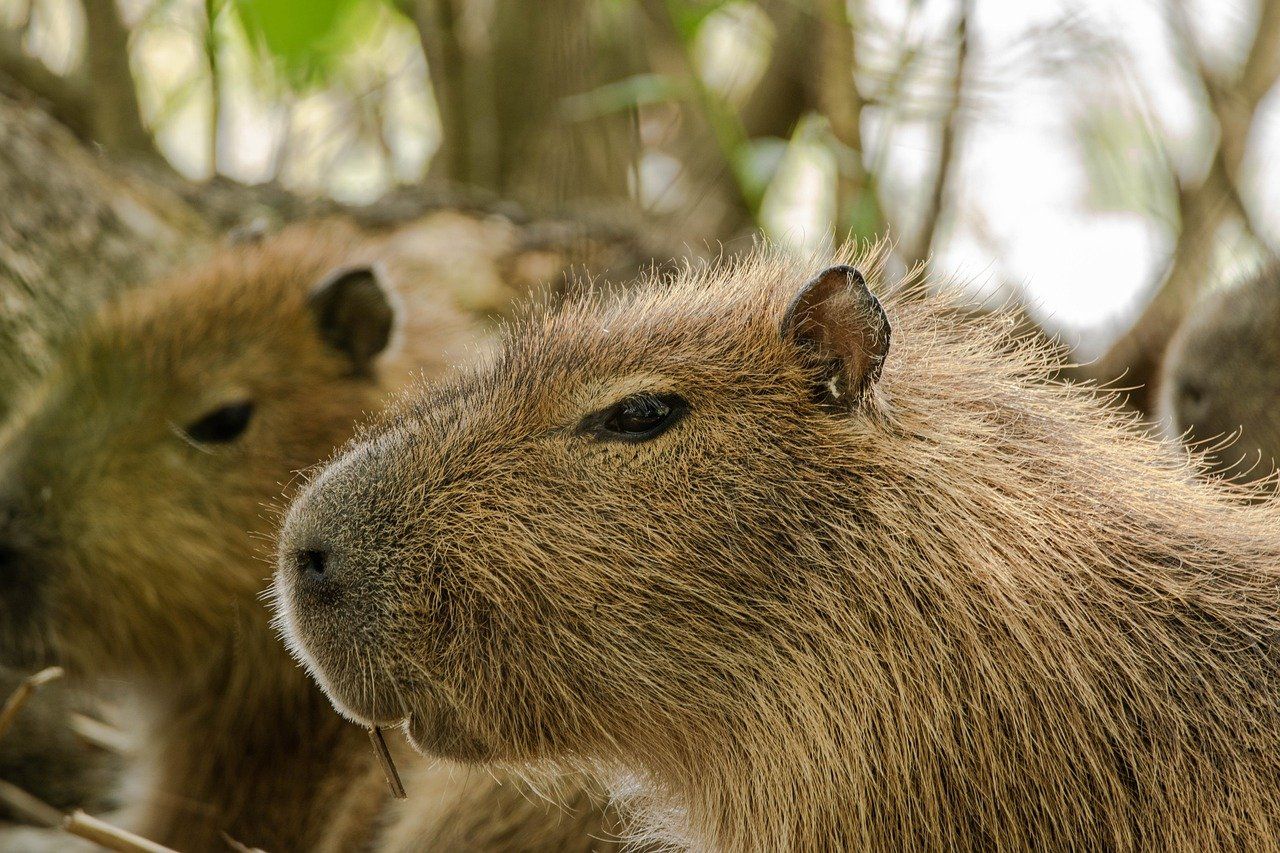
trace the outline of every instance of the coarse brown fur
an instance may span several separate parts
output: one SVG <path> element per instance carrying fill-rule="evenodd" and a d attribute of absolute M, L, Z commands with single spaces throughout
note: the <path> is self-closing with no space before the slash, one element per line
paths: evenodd
<path fill-rule="evenodd" d="M 1280 841 L 1280 522 L 1273 508 L 1235 504 L 1091 391 L 1048 382 L 1045 350 L 1011 336 L 1004 317 L 965 323 L 938 297 L 886 298 L 893 343 L 882 366 L 862 353 L 817 351 L 782 329 L 789 303 L 820 264 L 766 252 L 604 300 L 588 297 L 525 321 L 492 364 L 408 398 L 315 477 L 291 507 L 281 538 L 275 593 L 293 645 L 339 708 L 356 719 L 401 719 L 419 750 L 477 764 L 578 766 L 603 774 L 638 810 L 637 831 L 699 850 L 1278 849 Z M 601 439 L 593 414 L 637 393 L 684 395 L 688 414 L 654 439 L 634 442 Z M 864 365 L 865 390 L 840 398 L 828 372 L 850 362 Z M 301 549 L 328 555 L 323 575 L 307 577 L 297 561 Z M 851 328 L 875 320 L 866 310 L 843 319 Z"/>
<path fill-rule="evenodd" d="M 1171 436 L 1207 448 L 1208 471 L 1241 483 L 1254 483 L 1272 474 L 1280 457 L 1280 261 L 1274 263 L 1223 291 L 1212 291 L 1199 300 L 1180 327 L 1164 358 L 1159 394 L 1159 418 Z"/>
<path fill-rule="evenodd" d="M 60 365 L 0 439 L 3 572 L 0 588 L 0 656 L 16 662 L 58 661 L 78 680 L 128 684 L 139 696 L 128 723 L 142 726 L 146 783 L 135 828 L 155 840 L 185 851 L 224 850 L 223 832 L 242 843 L 270 850 L 345 849 L 368 843 L 385 810 L 386 788 L 363 732 L 340 719 L 279 645 L 259 598 L 270 570 L 260 549 L 277 521 L 269 505 L 291 490 L 296 472 L 323 458 L 349 437 L 360 415 L 379 410 L 386 392 L 403 384 L 413 370 L 437 377 L 476 340 L 473 330 L 425 283 L 393 287 L 399 322 L 389 347 L 368 370 L 322 339 L 308 295 L 335 270 L 383 260 L 348 227 L 330 224 L 295 228 L 262 243 L 229 248 L 200 269 L 127 295 L 109 305 L 67 348 Z M 206 443 L 191 438 L 188 426 L 214 409 L 246 400 L 255 404 L 246 430 L 232 442 Z M 486 816 L 526 807 L 516 785 L 476 804 Z M 547 808 L 533 833 L 552 833 L 560 820 Z"/>

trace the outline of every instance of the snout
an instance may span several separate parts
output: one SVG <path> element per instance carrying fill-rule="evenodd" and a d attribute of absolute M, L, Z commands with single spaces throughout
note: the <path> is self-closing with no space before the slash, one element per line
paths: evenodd
<path fill-rule="evenodd" d="M 367 505 L 349 488 L 350 478 L 340 469 L 323 474 L 299 495 L 290 508 L 278 538 L 277 567 L 274 585 L 275 605 L 284 640 L 295 657 L 305 665 L 341 713 L 361 723 L 389 724 L 405 717 L 393 687 L 384 676 L 386 606 L 385 579 L 379 569 Z"/>
<path fill-rule="evenodd" d="M 51 572 L 38 555 L 19 541 L 7 536 L 0 536 L 0 662 L 13 666 L 27 666 L 49 662 L 45 654 L 44 621 L 45 589 Z"/>
<path fill-rule="evenodd" d="M 341 599 L 344 588 L 349 588 L 350 568 L 335 551 L 334 547 L 322 537 L 311 536 L 301 537 L 287 535 L 281 538 L 280 553 L 280 572 L 288 574 L 291 588 L 296 596 L 316 606 L 334 606 Z"/>

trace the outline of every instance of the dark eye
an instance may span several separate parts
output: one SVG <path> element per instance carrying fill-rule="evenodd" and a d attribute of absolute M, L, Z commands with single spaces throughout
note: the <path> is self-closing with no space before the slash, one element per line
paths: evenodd
<path fill-rule="evenodd" d="M 642 394 L 629 397 L 602 411 L 589 416 L 584 420 L 581 431 L 601 439 L 637 442 L 648 440 L 660 435 L 681 419 L 688 409 L 688 403 L 677 394 Z"/>
<path fill-rule="evenodd" d="M 1190 383 L 1183 383 L 1180 388 L 1180 392 L 1182 400 L 1186 405 L 1193 406 L 1197 406 L 1202 402 L 1203 396 L 1203 391 L 1198 385 Z"/>
<path fill-rule="evenodd" d="M 206 443 L 225 443 L 233 441 L 245 431 L 251 419 L 255 405 L 249 400 L 217 408 L 188 426 L 185 431 L 195 441 Z"/>

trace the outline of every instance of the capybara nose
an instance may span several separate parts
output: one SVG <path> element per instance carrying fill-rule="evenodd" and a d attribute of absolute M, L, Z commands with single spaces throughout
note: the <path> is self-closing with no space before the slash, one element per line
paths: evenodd
<path fill-rule="evenodd" d="M 321 582 L 325 574 L 329 557 L 326 551 L 314 548 L 300 549 L 295 554 L 295 565 L 300 578 L 310 582 Z"/>
<path fill-rule="evenodd" d="M 298 591 L 312 601 L 331 602 L 336 598 L 342 586 L 339 567 L 332 551 L 320 543 L 308 542 L 305 547 L 295 549 L 292 553 L 292 559 Z"/>
<path fill-rule="evenodd" d="M 26 596 L 32 585 L 32 571 L 29 558 L 18 548 L 0 541 L 0 598 L 10 598 Z M 20 605 L 22 601 L 15 601 L 12 603 Z"/>

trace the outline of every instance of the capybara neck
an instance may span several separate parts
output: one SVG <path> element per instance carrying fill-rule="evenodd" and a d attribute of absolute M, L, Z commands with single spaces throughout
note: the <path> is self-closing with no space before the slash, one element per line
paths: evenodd
<path fill-rule="evenodd" d="M 386 801 L 386 786 L 370 754 L 366 734 L 335 714 L 325 697 L 282 652 L 264 625 L 258 634 L 232 639 L 185 683 L 152 687 L 153 724 L 144 735 L 144 765 L 153 776 L 142 822 L 154 840 L 180 850 L 216 849 L 224 834 L 247 847 L 273 851 L 343 849 L 334 836 L 368 843 L 373 836 L 377 809 Z"/>

